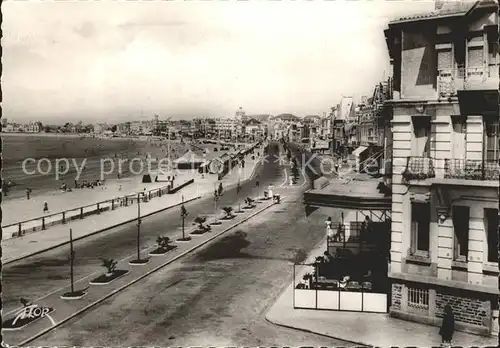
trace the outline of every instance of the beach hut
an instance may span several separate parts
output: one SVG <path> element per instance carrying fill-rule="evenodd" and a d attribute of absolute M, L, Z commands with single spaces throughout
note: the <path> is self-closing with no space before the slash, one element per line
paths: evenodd
<path fill-rule="evenodd" d="M 206 160 L 201 156 L 198 155 L 191 150 L 188 150 L 184 155 L 174 161 L 173 160 L 174 166 L 178 169 L 197 169 L 202 165 L 204 164 Z"/>

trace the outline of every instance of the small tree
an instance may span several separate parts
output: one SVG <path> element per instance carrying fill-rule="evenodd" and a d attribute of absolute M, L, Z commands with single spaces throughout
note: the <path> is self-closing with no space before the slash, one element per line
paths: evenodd
<path fill-rule="evenodd" d="M 164 250 L 168 249 L 169 245 L 171 242 L 170 238 L 165 236 L 158 236 L 156 240 L 156 242 L 159 248 Z"/>
<path fill-rule="evenodd" d="M 101 259 L 102 263 L 102 266 L 107 269 L 107 274 L 112 274 L 116 269 L 117 264 L 118 262 L 113 259 L 109 259 L 103 258 Z"/>
<path fill-rule="evenodd" d="M 207 218 L 203 216 L 199 216 L 195 218 L 194 222 L 197 224 L 200 231 L 204 231 L 206 230 L 206 226 L 204 226 L 204 224 L 207 220 Z"/>
<path fill-rule="evenodd" d="M 231 218 L 232 216 L 232 214 L 233 208 L 228 206 L 229 207 L 224 207 L 223 210 L 225 212 L 226 216 L 226 218 Z"/>
<path fill-rule="evenodd" d="M 254 204 L 254 200 L 252 198 L 248 197 L 245 199 L 245 203 L 246 203 L 248 207 L 252 207 Z"/>

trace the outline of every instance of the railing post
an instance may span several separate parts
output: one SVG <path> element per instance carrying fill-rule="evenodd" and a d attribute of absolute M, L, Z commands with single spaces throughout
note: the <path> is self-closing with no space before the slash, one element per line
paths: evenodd
<path fill-rule="evenodd" d="M 485 163 L 484 154 L 482 160 L 481 172 L 482 180 L 484 181 L 486 176 Z"/>
<path fill-rule="evenodd" d="M 42 217 L 42 230 L 45 230 L 46 229 L 45 224 L 45 217 Z"/>
<path fill-rule="evenodd" d="M 18 225 L 18 236 L 21 236 L 22 232 L 21 221 Z"/>
<path fill-rule="evenodd" d="M 111 210 L 114 210 L 114 199 L 112 199 L 111 202 Z"/>
<path fill-rule="evenodd" d="M 80 210 L 80 218 L 83 219 L 83 207 L 81 207 Z"/>
<path fill-rule="evenodd" d="M 62 215 L 62 223 L 65 224 L 66 223 L 65 218 L 65 213 L 63 210 Z"/>

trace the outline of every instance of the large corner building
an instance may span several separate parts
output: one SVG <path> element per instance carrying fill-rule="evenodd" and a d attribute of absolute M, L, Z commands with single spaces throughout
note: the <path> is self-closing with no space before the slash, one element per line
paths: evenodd
<path fill-rule="evenodd" d="M 385 34 L 393 68 L 394 98 L 386 102 L 392 109 L 393 184 L 390 265 L 389 276 L 392 284 L 390 314 L 397 317 L 439 326 L 445 304 L 450 304 L 454 310 L 457 330 L 498 335 L 498 274 L 499 128 L 499 11 L 498 1 L 437 3 L 433 13 L 391 21 Z"/>

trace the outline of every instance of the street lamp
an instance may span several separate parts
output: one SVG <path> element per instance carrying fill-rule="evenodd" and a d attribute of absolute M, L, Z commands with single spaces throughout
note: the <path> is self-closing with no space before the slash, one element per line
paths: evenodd
<path fill-rule="evenodd" d="M 142 193 L 142 192 L 137 193 L 137 203 L 138 211 L 137 209 L 138 214 L 137 219 L 137 259 L 133 260 L 128 263 L 131 265 L 144 265 L 148 263 L 149 262 L 149 258 L 141 259 L 140 256 L 140 228 L 141 222 L 140 201 Z"/>

